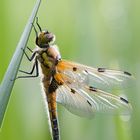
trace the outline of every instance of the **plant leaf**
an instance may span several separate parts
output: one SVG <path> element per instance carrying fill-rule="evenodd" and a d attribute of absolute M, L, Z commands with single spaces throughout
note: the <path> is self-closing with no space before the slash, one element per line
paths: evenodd
<path fill-rule="evenodd" d="M 41 2 L 41 0 L 37 0 L 35 5 L 32 11 L 30 18 L 29 18 L 24 30 L 22 34 L 18 44 L 15 52 L 8 67 L 2 82 L 0 88 L 0 126 L 1 128 L 2 124 L 6 110 L 9 100 L 11 93 L 15 80 L 20 64 L 23 56 L 23 49 L 25 49 L 27 43 L 29 38 L 32 27 L 32 23 L 33 23 L 35 18 Z"/>

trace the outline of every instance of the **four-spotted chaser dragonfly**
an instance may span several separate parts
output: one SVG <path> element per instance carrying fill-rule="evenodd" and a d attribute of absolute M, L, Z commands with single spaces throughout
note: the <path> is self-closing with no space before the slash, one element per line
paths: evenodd
<path fill-rule="evenodd" d="M 33 66 L 31 72 L 26 72 L 21 70 L 19 71 L 30 75 L 26 76 L 19 76 L 18 78 L 38 77 L 39 71 L 38 65 L 40 65 L 42 72 L 42 82 L 45 94 L 48 107 L 49 118 L 51 123 L 51 128 L 53 140 L 60 140 L 59 132 L 57 114 L 57 106 L 56 102 L 60 103 L 68 109 L 68 110 L 74 114 L 85 117 L 92 117 L 97 112 L 108 112 L 121 111 L 128 112 L 131 110 L 131 106 L 127 99 L 119 96 L 113 95 L 102 90 L 94 86 L 94 83 L 99 85 L 102 87 L 106 87 L 110 88 L 114 85 L 115 86 L 121 85 L 133 77 L 131 74 L 125 71 L 121 71 L 102 68 L 94 68 L 73 62 L 61 59 L 61 56 L 57 46 L 54 44 L 55 39 L 55 35 L 48 31 L 44 31 L 43 32 L 37 21 L 37 25 L 39 28 L 40 32 L 38 33 L 34 25 L 33 25 L 36 35 L 36 50 L 34 51 L 27 47 L 32 53 L 31 57 L 28 56 L 24 50 L 24 52 L 29 61 L 34 61 Z M 36 74 L 33 75 L 34 70 L 36 70 Z"/>

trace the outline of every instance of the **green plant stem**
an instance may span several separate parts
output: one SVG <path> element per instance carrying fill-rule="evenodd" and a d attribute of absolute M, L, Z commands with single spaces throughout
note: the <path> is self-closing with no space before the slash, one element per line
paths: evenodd
<path fill-rule="evenodd" d="M 30 17 L 27 23 L 20 39 L 15 52 L 12 58 L 7 70 L 0 87 L 0 128 L 2 125 L 2 123 L 4 119 L 4 117 L 9 100 L 13 86 L 15 81 L 14 79 L 16 78 L 19 67 L 23 56 L 23 49 L 25 49 L 27 43 L 29 38 L 32 27 L 32 23 L 33 23 L 35 18 L 41 2 L 41 0 L 37 0 Z"/>

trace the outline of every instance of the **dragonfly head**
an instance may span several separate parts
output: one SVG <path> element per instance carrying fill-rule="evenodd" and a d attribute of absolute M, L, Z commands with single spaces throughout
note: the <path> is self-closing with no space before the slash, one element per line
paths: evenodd
<path fill-rule="evenodd" d="M 37 46 L 41 48 L 45 48 L 49 47 L 49 44 L 53 43 L 55 40 L 55 35 L 53 33 L 46 31 L 41 31 L 37 37 L 36 38 L 36 45 L 39 45 Z"/>

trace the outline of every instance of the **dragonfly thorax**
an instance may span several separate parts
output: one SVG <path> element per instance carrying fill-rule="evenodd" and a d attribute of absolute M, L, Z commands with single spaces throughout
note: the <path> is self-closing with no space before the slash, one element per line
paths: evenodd
<path fill-rule="evenodd" d="M 40 32 L 38 36 L 36 38 L 36 45 L 41 48 L 45 48 L 49 47 L 49 44 L 54 42 L 55 40 L 55 35 L 52 33 L 47 31 L 44 31 Z"/>

